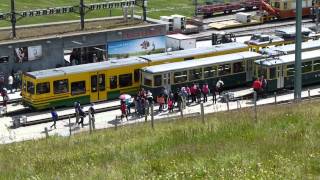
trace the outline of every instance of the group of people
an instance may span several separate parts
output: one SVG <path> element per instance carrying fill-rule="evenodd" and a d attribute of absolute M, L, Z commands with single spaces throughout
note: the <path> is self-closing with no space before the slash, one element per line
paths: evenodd
<path fill-rule="evenodd" d="M 84 127 L 84 119 L 86 116 L 87 115 L 83 109 L 83 108 L 78 100 L 77 102 L 74 103 L 75 113 L 76 120 L 76 124 L 79 125 L 81 124 L 81 127 Z M 94 105 L 92 102 L 88 110 L 89 118 L 91 118 L 92 122 L 93 128 L 96 128 L 94 127 L 95 115 L 95 110 Z M 54 106 L 51 111 L 51 115 L 52 117 L 53 123 L 50 127 L 50 128 L 54 127 L 56 130 L 56 123 L 58 119 L 58 114 L 55 109 Z M 80 122 L 79 120 L 80 118 Z"/>
<path fill-rule="evenodd" d="M 257 99 L 261 98 L 259 97 L 264 97 L 266 95 L 267 87 L 267 81 L 264 77 L 264 76 L 259 77 L 261 78 L 255 78 L 257 79 L 253 82 L 252 87 L 256 93 L 257 95 Z"/>

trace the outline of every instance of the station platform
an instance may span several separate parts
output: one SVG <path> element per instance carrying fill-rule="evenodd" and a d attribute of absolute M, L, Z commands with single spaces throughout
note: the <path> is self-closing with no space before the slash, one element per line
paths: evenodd
<path fill-rule="evenodd" d="M 12 119 L 11 117 L 2 117 L 0 120 L 0 144 L 9 143 L 42 138 L 45 138 L 44 127 L 49 129 L 49 136 L 55 135 L 60 136 L 69 136 L 69 127 L 72 131 L 72 134 L 82 132 L 89 131 L 88 117 L 85 118 L 85 127 L 81 128 L 75 124 L 75 118 L 71 118 L 71 124 L 69 124 L 69 120 L 62 120 L 57 122 L 57 129 L 50 129 L 52 122 L 44 123 L 26 127 L 22 127 L 15 129 L 11 129 Z M 129 116 L 128 120 L 118 121 L 115 120 L 121 113 L 120 109 L 116 110 L 96 114 L 95 118 L 95 122 L 96 129 L 114 128 L 116 124 L 122 126 L 137 123 L 144 123 L 146 118 L 133 115 Z M 275 98 L 272 94 L 266 98 L 257 100 L 257 105 L 275 104 L 275 100 L 279 103 L 286 103 L 293 100 L 294 97 L 293 92 L 290 91 L 280 94 Z M 218 102 L 217 104 L 212 104 L 212 96 L 208 96 L 208 102 L 204 103 L 204 113 L 209 114 L 223 111 L 227 111 L 228 108 L 227 103 Z M 165 111 L 161 113 L 158 112 L 158 106 L 154 106 L 154 118 L 156 121 L 161 120 L 167 120 L 173 118 L 180 119 L 180 112 L 176 110 L 172 114 Z M 252 99 L 239 100 L 229 102 L 229 110 L 235 110 L 241 108 L 249 108 L 255 106 Z M 200 104 L 194 103 L 186 107 L 183 112 L 185 117 L 188 116 L 199 116 L 201 111 Z M 302 97 L 308 99 L 310 92 L 310 97 L 320 97 L 320 85 L 312 87 L 303 90 Z M 119 100 L 117 101 L 109 102 L 105 104 L 96 104 L 95 107 L 97 109 L 101 107 L 119 105 Z M 57 113 L 60 114 L 74 112 L 74 109 L 69 109 L 67 110 L 62 110 Z M 246 92 L 250 92 L 242 89 L 233 92 L 240 94 Z M 47 114 L 43 114 L 38 118 L 50 117 L 49 111 Z M 148 115 L 148 122 L 152 128 L 150 123 L 151 117 Z M 85 111 L 89 106 L 84 106 Z M 35 115 L 33 119 L 37 119 Z"/>
<path fill-rule="evenodd" d="M 9 101 L 12 100 L 18 100 L 22 98 L 21 95 L 21 91 L 13 91 L 12 93 L 8 92 L 9 100 Z M 0 97 L 0 104 L 2 104 L 3 100 L 1 96 Z"/>

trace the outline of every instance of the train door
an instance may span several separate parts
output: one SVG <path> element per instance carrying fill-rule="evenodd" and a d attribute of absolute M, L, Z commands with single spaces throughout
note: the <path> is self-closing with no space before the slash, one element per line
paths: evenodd
<path fill-rule="evenodd" d="M 171 92 L 171 86 L 170 77 L 170 73 L 164 73 L 163 75 L 162 73 L 163 79 L 163 86 L 166 90 L 167 88 L 167 92 Z"/>
<path fill-rule="evenodd" d="M 278 65 L 277 67 L 276 65 L 277 77 L 277 88 L 279 89 L 284 88 L 284 70 L 283 65 Z"/>
<path fill-rule="evenodd" d="M 90 91 L 91 91 L 90 95 L 90 99 L 92 102 L 106 100 L 106 95 L 105 78 L 105 74 L 101 73 L 91 73 L 90 75 L 91 87 Z"/>
<path fill-rule="evenodd" d="M 249 82 L 253 80 L 254 66 L 253 67 L 254 60 L 250 59 L 246 61 L 246 77 L 247 83 L 249 80 Z"/>

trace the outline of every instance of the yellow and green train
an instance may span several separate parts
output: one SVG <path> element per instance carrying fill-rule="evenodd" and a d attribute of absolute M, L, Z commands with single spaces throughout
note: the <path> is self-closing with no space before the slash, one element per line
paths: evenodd
<path fill-rule="evenodd" d="M 204 48 L 198 48 L 164 53 L 116 60 L 73 66 L 30 72 L 24 73 L 22 79 L 22 95 L 23 103 L 28 106 L 35 109 L 43 109 L 60 106 L 72 106 L 76 100 L 83 104 L 100 101 L 108 100 L 118 98 L 121 93 L 135 93 L 140 87 L 140 69 L 143 67 L 166 63 L 190 60 L 239 52 L 248 51 L 249 47 L 242 43 L 233 42 L 233 43 L 222 44 Z"/>

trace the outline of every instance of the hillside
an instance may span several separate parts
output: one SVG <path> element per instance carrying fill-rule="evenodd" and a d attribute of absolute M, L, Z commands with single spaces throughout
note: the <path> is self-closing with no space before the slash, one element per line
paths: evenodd
<path fill-rule="evenodd" d="M 317 179 L 320 175 L 320 116 L 319 101 L 311 102 L 305 102 L 301 104 L 258 107 L 258 123 L 254 122 L 252 113 L 250 109 L 214 114 L 206 117 L 206 124 L 202 124 L 200 119 L 190 119 L 156 122 L 154 131 L 149 124 L 137 124 L 120 128 L 116 131 L 112 129 L 96 132 L 91 135 L 86 133 L 77 135 L 70 138 L 54 137 L 38 141 L 33 141 L 4 145 L 0 145 L 0 179 L 119 179 L 209 179 L 213 178 L 242 179 Z"/>

